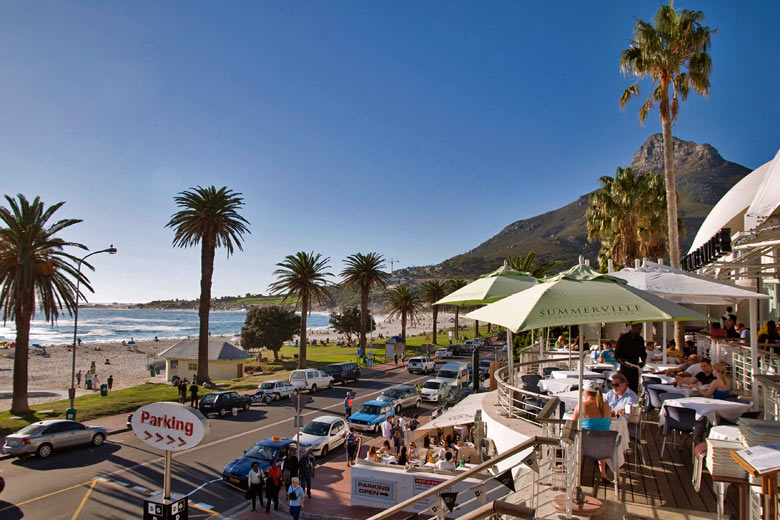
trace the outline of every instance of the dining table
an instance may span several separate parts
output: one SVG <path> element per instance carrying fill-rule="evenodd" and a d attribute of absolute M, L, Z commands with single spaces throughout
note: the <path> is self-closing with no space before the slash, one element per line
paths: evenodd
<path fill-rule="evenodd" d="M 612 417 L 610 423 L 610 430 L 619 432 L 619 442 L 616 465 L 619 469 L 625 462 L 625 452 L 630 448 L 630 439 L 628 425 L 628 421 L 626 417 L 622 415 L 616 417 Z M 573 413 L 566 413 L 563 418 L 570 421 L 573 417 Z M 608 462 L 608 466 L 611 466 L 611 462 Z M 615 468 L 610 468 L 614 471 Z"/>
<path fill-rule="evenodd" d="M 558 370 L 550 373 L 550 376 L 555 379 L 575 378 L 579 378 L 580 371 L 576 370 Z M 583 379 L 603 379 L 604 377 L 603 373 L 596 372 L 589 370 L 583 370 Z"/>
<path fill-rule="evenodd" d="M 696 421 L 706 417 L 710 424 L 717 425 L 720 418 L 723 418 L 735 424 L 742 414 L 748 411 L 752 408 L 752 403 L 747 403 L 702 397 L 686 397 L 688 398 L 672 399 L 664 401 L 659 417 L 658 425 L 662 426 L 664 422 L 666 413 L 666 408 L 670 406 L 686 408 L 695 410 L 696 414 Z"/>
<path fill-rule="evenodd" d="M 679 367 L 681 363 L 666 363 L 666 364 L 659 362 L 647 362 L 644 367 L 645 372 L 649 371 L 652 372 L 657 372 Z"/>
<path fill-rule="evenodd" d="M 565 378 L 561 379 L 551 378 L 547 379 L 543 379 L 538 382 L 538 385 L 541 390 L 546 391 L 552 394 L 557 394 L 569 391 L 574 387 L 578 387 L 579 383 L 579 378 Z"/>
<path fill-rule="evenodd" d="M 687 397 L 697 396 L 699 395 L 697 391 L 691 388 L 677 387 L 671 384 L 666 384 L 653 383 L 645 385 L 646 388 L 651 388 L 660 392 L 668 392 L 685 395 Z"/>
<path fill-rule="evenodd" d="M 660 379 L 663 384 L 669 384 L 674 383 L 675 379 L 674 377 L 663 374 L 647 373 L 643 373 L 641 377 L 643 382 L 648 378 L 656 378 Z"/>
<path fill-rule="evenodd" d="M 392 455 L 387 455 L 389 456 L 382 456 L 381 458 L 383 463 L 389 464 L 393 464 L 397 463 L 397 459 L 396 457 Z"/>

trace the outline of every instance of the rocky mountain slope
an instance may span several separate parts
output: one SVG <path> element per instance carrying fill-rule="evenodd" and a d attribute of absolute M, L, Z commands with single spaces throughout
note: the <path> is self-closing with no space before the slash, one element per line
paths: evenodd
<path fill-rule="evenodd" d="M 496 268 L 507 255 L 520 256 L 532 251 L 537 254 L 537 264 L 559 260 L 568 266 L 576 262 L 579 255 L 583 255 L 595 264 L 600 244 L 587 242 L 586 213 L 589 193 L 566 206 L 531 218 L 516 221 L 472 250 L 446 260 L 436 266 L 412 267 L 396 271 L 397 276 L 413 278 L 450 277 L 472 278 Z M 681 251 L 687 251 L 699 227 L 713 206 L 733 185 L 751 171 L 746 167 L 724 160 L 716 149 L 707 143 L 701 144 L 674 138 L 674 158 L 677 171 L 677 183 L 680 213 L 685 222 L 686 234 L 681 239 Z M 661 134 L 654 134 L 637 150 L 630 165 L 637 172 L 663 172 L 663 139 Z"/>

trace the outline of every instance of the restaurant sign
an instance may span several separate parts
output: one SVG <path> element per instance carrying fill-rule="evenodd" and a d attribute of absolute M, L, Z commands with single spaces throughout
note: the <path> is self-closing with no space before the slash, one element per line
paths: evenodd
<path fill-rule="evenodd" d="M 384 501 L 392 504 L 396 504 L 396 486 L 395 482 L 389 482 L 355 478 L 352 482 L 353 487 L 352 492 L 353 496 L 366 499 Z"/>
<path fill-rule="evenodd" d="M 430 489 L 444 482 L 444 480 L 435 479 L 423 476 L 415 476 L 413 484 L 413 496 L 417 496 Z M 433 495 L 423 500 L 421 500 L 413 504 L 412 508 L 419 511 L 426 509 L 436 500 L 438 500 L 438 495 Z"/>

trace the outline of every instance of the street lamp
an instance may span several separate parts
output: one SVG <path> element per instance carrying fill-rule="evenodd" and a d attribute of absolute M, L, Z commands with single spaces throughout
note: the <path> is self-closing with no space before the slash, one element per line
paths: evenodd
<path fill-rule="evenodd" d="M 72 348 L 72 373 L 71 388 L 69 389 L 70 409 L 74 411 L 75 387 L 75 375 L 76 357 L 77 335 L 78 311 L 80 288 L 80 272 L 82 264 L 85 260 L 91 256 L 102 253 L 116 254 L 117 250 L 112 244 L 109 248 L 93 252 L 81 258 L 78 263 L 77 276 L 77 283 L 75 295 L 74 330 L 74 336 Z"/>

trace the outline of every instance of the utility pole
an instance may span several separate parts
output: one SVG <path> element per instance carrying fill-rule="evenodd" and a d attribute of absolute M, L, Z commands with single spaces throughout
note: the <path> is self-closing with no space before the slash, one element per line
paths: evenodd
<path fill-rule="evenodd" d="M 391 258 L 389 261 L 391 265 L 391 273 L 390 273 L 392 276 L 394 269 L 394 264 L 396 263 L 400 263 L 400 261 L 396 259 Z"/>

